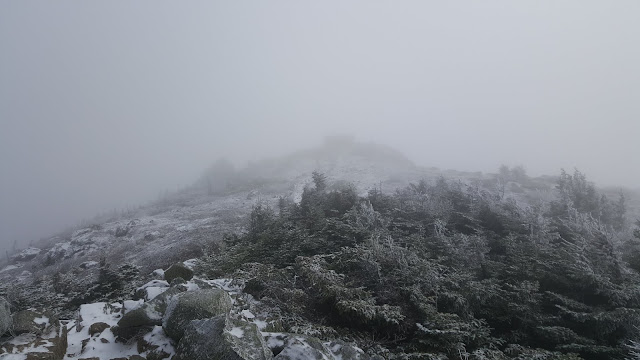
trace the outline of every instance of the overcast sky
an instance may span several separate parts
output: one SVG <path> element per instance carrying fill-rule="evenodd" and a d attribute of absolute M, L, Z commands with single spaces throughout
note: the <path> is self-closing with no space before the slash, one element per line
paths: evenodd
<path fill-rule="evenodd" d="M 473 171 L 495 171 L 500 164 L 523 164 L 530 174 L 558 174 L 560 169 L 577 167 L 601 184 L 640 186 L 640 1 L 626 1 L 297 1 L 19 1 L 0 1 L 0 243 L 39 237 L 105 210 L 139 204 L 156 197 L 159 192 L 191 183 L 208 164 L 223 155 L 241 163 L 320 142 L 324 134 L 351 133 L 361 140 L 385 143 L 403 152 L 418 164 Z"/>

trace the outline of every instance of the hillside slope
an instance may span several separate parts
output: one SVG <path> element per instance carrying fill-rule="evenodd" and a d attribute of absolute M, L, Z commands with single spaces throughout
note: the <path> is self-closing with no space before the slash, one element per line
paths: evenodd
<path fill-rule="evenodd" d="M 297 342 L 271 334 L 284 332 L 320 338 L 328 346 L 337 340 L 352 343 L 357 354 L 384 358 L 471 359 L 594 359 L 625 358 L 629 342 L 637 339 L 640 322 L 640 231 L 634 233 L 623 202 L 602 197 L 580 172 L 552 177 L 529 178 L 518 168 L 504 168 L 497 174 L 445 172 L 417 167 L 396 151 L 374 144 L 362 144 L 339 138 L 328 141 L 322 147 L 255 164 L 239 170 L 214 165 L 192 186 L 146 207 L 65 233 L 15 255 L 0 272 L 0 293 L 8 299 L 14 312 L 31 308 L 48 309 L 68 328 L 79 310 L 111 305 L 121 310 L 99 316 L 122 316 L 134 293 L 150 302 L 154 296 L 139 295 L 136 289 L 159 288 L 151 293 L 203 290 L 210 286 L 232 293 L 237 315 L 246 309 L 252 315 L 238 320 L 256 323 L 265 340 Z M 196 279 L 180 291 L 170 280 L 158 286 L 163 270 L 192 257 L 188 264 Z M 162 339 L 169 358 L 179 341 Z M 274 355 L 288 353 L 280 346 L 269 346 Z M 149 356 L 149 352 L 128 350 L 130 355 Z M 147 328 L 148 334 L 156 332 L 161 339 L 162 330 Z"/>

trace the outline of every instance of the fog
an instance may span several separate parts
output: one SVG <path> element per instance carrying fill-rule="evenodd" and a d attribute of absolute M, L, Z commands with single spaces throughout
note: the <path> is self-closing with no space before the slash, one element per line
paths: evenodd
<path fill-rule="evenodd" d="M 500 164 L 524 165 L 530 175 L 557 174 L 560 168 L 578 168 L 599 184 L 636 187 L 640 182 L 637 157 L 640 153 L 640 26 L 638 1 L 579 1 L 321 1 L 265 1 L 139 2 L 3 1 L 0 6 L 0 250 L 17 240 L 21 245 L 101 212 L 145 203 L 166 190 L 173 190 L 193 182 L 204 168 L 222 156 L 240 164 L 316 144 L 327 134 L 353 134 L 358 140 L 379 142 L 398 149 L 419 165 L 474 171 L 495 171 Z"/>

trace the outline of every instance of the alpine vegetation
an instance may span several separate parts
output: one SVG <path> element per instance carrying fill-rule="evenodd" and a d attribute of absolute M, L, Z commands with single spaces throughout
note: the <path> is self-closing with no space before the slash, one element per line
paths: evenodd
<path fill-rule="evenodd" d="M 0 352 L 7 359 L 168 359 L 636 359 L 640 337 L 640 223 L 632 220 L 637 214 L 635 194 L 598 189 L 581 171 L 561 172 L 559 176 L 529 177 L 522 167 L 501 167 L 497 174 L 455 173 L 417 167 L 387 147 L 345 141 L 238 169 L 219 161 L 191 186 L 136 211 L 98 221 L 15 253 L 1 271 L 0 327 L 3 333 Z"/>

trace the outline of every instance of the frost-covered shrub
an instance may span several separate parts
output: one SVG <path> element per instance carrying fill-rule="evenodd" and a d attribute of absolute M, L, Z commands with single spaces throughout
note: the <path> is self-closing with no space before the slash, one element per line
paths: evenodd
<path fill-rule="evenodd" d="M 211 276 L 230 276 L 243 280 L 246 290 L 280 315 L 282 328 L 306 333 L 347 334 L 360 342 L 367 350 L 387 348 L 387 358 L 523 359 L 621 359 L 630 340 L 637 339 L 640 319 L 640 276 L 629 268 L 608 228 L 590 214 L 575 212 L 555 212 L 549 198 L 530 206 L 507 196 L 499 196 L 479 183 L 473 185 L 439 179 L 434 183 L 422 181 L 388 195 L 374 189 L 364 198 L 356 197 L 347 187 L 330 191 L 319 176 L 314 187 L 306 188 L 299 204 L 281 200 L 278 213 L 262 206 L 254 209 L 246 232 L 227 236 L 223 245 L 201 260 L 199 270 Z"/>

